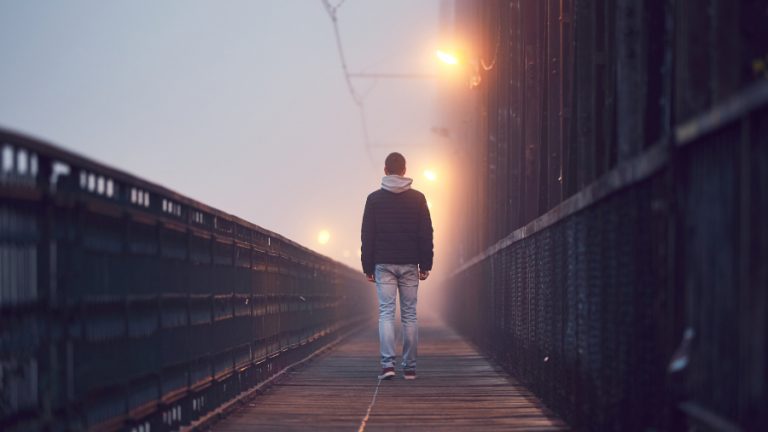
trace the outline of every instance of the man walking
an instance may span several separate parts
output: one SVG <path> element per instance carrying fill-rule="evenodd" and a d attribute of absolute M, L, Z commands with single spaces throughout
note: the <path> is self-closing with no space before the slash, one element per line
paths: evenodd
<path fill-rule="evenodd" d="M 418 336 L 416 308 L 418 284 L 429 276 L 433 261 L 433 229 L 425 195 L 411 188 L 412 179 L 405 177 L 406 161 L 401 153 L 391 153 L 386 158 L 381 188 L 367 196 L 363 218 L 361 234 L 362 245 L 361 256 L 363 270 L 369 281 L 376 283 L 379 306 L 379 332 L 382 370 L 379 379 L 389 379 L 395 376 L 395 326 L 394 322 L 396 298 L 399 291 L 403 339 L 403 373 L 405 379 L 415 379 Z"/>

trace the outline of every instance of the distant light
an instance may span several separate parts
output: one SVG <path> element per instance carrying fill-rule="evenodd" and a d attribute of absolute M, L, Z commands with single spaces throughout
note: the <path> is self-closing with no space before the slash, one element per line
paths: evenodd
<path fill-rule="evenodd" d="M 321 230 L 318 234 L 317 238 L 319 243 L 324 245 L 328 243 L 330 239 L 331 236 L 329 231 L 325 230 Z"/>
<path fill-rule="evenodd" d="M 437 58 L 445 64 L 454 65 L 458 64 L 459 61 L 456 55 L 451 53 L 446 52 L 441 50 L 436 50 L 435 54 Z"/>
<path fill-rule="evenodd" d="M 430 170 L 425 170 L 423 174 L 424 174 L 425 178 L 426 178 L 430 181 L 436 181 L 437 179 L 437 175 L 434 171 Z"/>

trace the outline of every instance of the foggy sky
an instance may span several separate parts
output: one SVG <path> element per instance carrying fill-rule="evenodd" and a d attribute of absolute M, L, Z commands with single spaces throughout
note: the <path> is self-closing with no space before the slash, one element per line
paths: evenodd
<path fill-rule="evenodd" d="M 439 166 L 440 143 L 429 130 L 436 125 L 436 83 L 427 80 L 401 81 L 357 82 L 360 92 L 370 90 L 366 102 L 376 167 L 372 165 L 362 143 L 359 117 L 343 80 L 330 21 L 319 0 L 229 1 L 176 0 L 172 1 L 6 1 L 0 1 L 0 125 L 36 136 L 157 183 L 279 233 L 358 269 L 359 228 L 365 196 L 378 187 L 385 155 L 394 150 L 406 154 L 415 188 L 425 192 L 439 213 L 438 185 L 426 183 L 422 171 Z M 429 73 L 436 67 L 432 54 L 438 43 L 438 0 L 347 0 L 338 12 L 341 32 L 351 71 Z M 323 247 L 315 240 L 320 229 L 331 231 L 331 241 Z"/>

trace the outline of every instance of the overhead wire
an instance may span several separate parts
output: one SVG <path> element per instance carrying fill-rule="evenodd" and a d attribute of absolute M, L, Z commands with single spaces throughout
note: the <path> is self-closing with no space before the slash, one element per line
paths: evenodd
<path fill-rule="evenodd" d="M 354 86 L 348 67 L 339 29 L 337 13 L 339 9 L 347 0 L 342 0 L 334 6 L 329 0 L 321 0 L 324 7 L 332 23 L 340 64 L 348 91 L 353 101 L 359 112 L 363 141 L 366 152 L 373 166 L 377 166 L 372 153 L 365 102 L 365 98 L 370 92 L 371 88 L 364 94 L 360 94 Z"/>

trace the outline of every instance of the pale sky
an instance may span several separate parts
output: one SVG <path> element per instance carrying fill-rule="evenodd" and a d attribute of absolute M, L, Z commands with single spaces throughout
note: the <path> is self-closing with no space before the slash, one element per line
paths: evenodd
<path fill-rule="evenodd" d="M 429 131 L 436 124 L 437 83 L 429 80 L 393 81 L 357 81 L 357 88 L 368 95 L 366 103 L 376 166 L 372 166 L 363 145 L 359 116 L 344 84 L 331 23 L 320 0 L 165 0 L 76 1 L 0 0 L 0 125 L 41 138 L 162 185 L 277 232 L 358 269 L 359 231 L 365 196 L 379 186 L 385 155 L 394 150 L 405 154 L 415 187 L 426 193 L 438 213 L 440 191 L 423 177 L 424 169 L 440 169 L 441 142 Z M 439 42 L 438 0 L 347 0 L 338 11 L 340 29 L 351 71 L 432 73 L 436 67 L 433 54 Z M 319 245 L 316 237 L 323 228 L 331 232 L 329 244 Z"/>

